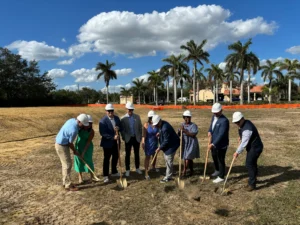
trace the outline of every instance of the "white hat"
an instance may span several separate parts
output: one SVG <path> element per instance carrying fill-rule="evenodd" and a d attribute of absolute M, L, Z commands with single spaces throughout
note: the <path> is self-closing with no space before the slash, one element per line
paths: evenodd
<path fill-rule="evenodd" d="M 129 102 L 127 102 L 125 107 L 128 109 L 134 109 L 133 103 Z"/>
<path fill-rule="evenodd" d="M 159 115 L 154 115 L 152 118 L 152 122 L 153 126 L 157 125 L 161 119 Z"/>
<path fill-rule="evenodd" d="M 187 111 L 184 111 L 183 116 L 192 117 L 192 115 L 190 111 L 189 110 L 185 110 Z"/>
<path fill-rule="evenodd" d="M 151 109 L 148 113 L 148 117 L 152 117 L 157 114 L 152 110 Z"/>
<path fill-rule="evenodd" d="M 109 103 L 109 104 L 106 105 L 105 108 L 106 111 L 110 110 L 114 110 L 114 109 L 113 105 Z"/>
<path fill-rule="evenodd" d="M 221 111 L 222 109 L 222 105 L 219 103 L 215 103 L 212 107 L 212 113 L 217 113 Z"/>
<path fill-rule="evenodd" d="M 233 123 L 238 122 L 244 117 L 242 113 L 240 112 L 236 112 L 234 113 L 232 119 L 233 117 L 232 121 Z"/>
<path fill-rule="evenodd" d="M 77 120 L 81 122 L 84 126 L 89 126 L 89 120 L 86 114 L 80 114 L 77 118 Z"/>
<path fill-rule="evenodd" d="M 90 123 L 93 123 L 93 120 L 91 116 L 89 115 L 87 115 L 88 119 L 89 124 Z"/>

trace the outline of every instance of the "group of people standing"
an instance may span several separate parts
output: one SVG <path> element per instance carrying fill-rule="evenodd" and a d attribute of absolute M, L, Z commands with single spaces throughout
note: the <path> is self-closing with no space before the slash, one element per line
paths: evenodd
<path fill-rule="evenodd" d="M 103 175 L 105 184 L 110 182 L 109 169 L 111 165 L 111 177 L 119 177 L 122 171 L 118 171 L 117 164 L 119 159 L 121 138 L 125 143 L 125 176 L 130 177 L 130 161 L 131 151 L 133 147 L 134 154 L 136 173 L 142 174 L 140 167 L 140 156 L 139 152 L 141 144 L 145 154 L 144 169 L 145 167 L 145 179 L 151 179 L 147 171 L 151 170 L 155 172 L 160 172 L 156 165 L 156 158 L 154 157 L 158 152 L 162 151 L 166 165 L 166 172 L 164 178 L 159 182 L 164 183 L 173 180 L 173 163 L 176 152 L 182 142 L 182 155 L 180 156 L 184 161 L 184 168 L 181 176 L 190 176 L 194 174 L 193 160 L 200 157 L 200 149 L 197 136 L 198 132 L 198 126 L 192 122 L 192 113 L 188 110 L 184 111 L 183 116 L 183 121 L 179 126 L 177 133 L 171 125 L 152 110 L 148 112 L 148 121 L 142 125 L 140 116 L 134 113 L 134 105 L 129 101 L 125 106 L 127 113 L 120 119 L 114 112 L 114 108 L 112 104 L 107 104 L 105 108 L 106 114 L 99 122 L 99 132 L 102 138 L 100 144 L 103 149 L 104 154 L 103 161 Z M 75 119 L 69 119 L 63 126 L 57 135 L 55 147 L 62 164 L 63 185 L 66 190 L 77 191 L 79 188 L 71 184 L 70 177 L 71 169 L 72 165 L 69 148 L 74 152 L 74 166 L 75 170 L 79 175 L 79 185 L 85 182 L 82 178 L 82 172 L 90 172 L 89 169 L 94 170 L 92 157 L 93 153 L 93 143 L 94 131 L 92 127 L 93 121 L 91 115 L 81 114 Z M 213 115 L 208 132 L 208 151 L 211 151 L 215 169 L 212 175 L 215 178 L 212 183 L 219 183 L 224 181 L 225 171 L 225 158 L 229 143 L 229 121 L 223 113 L 221 104 L 215 103 L 212 107 L 212 111 Z M 248 170 L 249 178 L 247 189 L 249 191 L 256 189 L 257 164 L 257 160 L 263 149 L 263 145 L 258 132 L 256 128 L 251 121 L 244 119 L 242 112 L 234 112 L 232 122 L 238 126 L 239 134 L 239 145 L 233 156 L 236 158 L 246 148 L 247 152 L 246 165 Z M 91 181 L 96 180 L 91 172 Z M 152 165 L 149 164 L 152 156 Z M 77 138 L 74 146 L 73 141 Z"/>

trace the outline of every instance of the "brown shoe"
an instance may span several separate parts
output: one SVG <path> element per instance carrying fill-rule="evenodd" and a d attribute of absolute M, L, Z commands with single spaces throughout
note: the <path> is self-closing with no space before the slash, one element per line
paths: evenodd
<path fill-rule="evenodd" d="M 66 191 L 79 191 L 79 188 L 75 187 L 77 186 L 71 185 L 70 184 L 69 188 L 65 188 Z"/>
<path fill-rule="evenodd" d="M 249 185 L 244 189 L 249 192 L 250 192 L 256 189 L 255 187 Z"/>

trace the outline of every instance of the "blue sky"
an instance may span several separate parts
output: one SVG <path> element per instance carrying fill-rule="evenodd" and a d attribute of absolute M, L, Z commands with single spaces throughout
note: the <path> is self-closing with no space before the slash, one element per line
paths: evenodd
<path fill-rule="evenodd" d="M 108 1 L 90 0 L 86 1 L 72 0 L 53 0 L 49 1 L 25 0 L 2 0 L 0 18 L 1 33 L 0 38 L 0 46 L 5 47 L 29 60 L 35 59 L 39 61 L 41 72 L 48 71 L 59 88 L 73 89 L 78 83 L 80 87 L 86 86 L 99 90 L 105 87 L 103 80 L 96 81 L 96 73 L 94 69 L 97 62 L 104 62 L 108 60 L 116 63 L 115 69 L 119 78 L 110 82 L 111 91 L 118 91 L 121 86 L 130 87 L 131 81 L 135 78 L 145 78 L 148 71 L 159 69 L 163 64 L 162 59 L 172 54 L 180 53 L 180 46 L 193 38 L 198 44 L 204 39 L 208 39 L 207 50 L 211 55 L 210 59 L 211 63 L 222 63 L 229 52 L 226 47 L 237 40 L 246 41 L 249 37 L 253 39 L 252 51 L 257 54 L 261 61 L 268 59 L 280 60 L 284 58 L 299 59 L 300 51 L 300 27 L 297 23 L 300 19 L 299 9 L 300 1 L 281 1 L 259 0 L 202 1 L 190 0 L 180 1 L 176 0 L 170 1 L 112 0 Z M 253 80 L 260 85 L 262 81 L 259 74 Z"/>

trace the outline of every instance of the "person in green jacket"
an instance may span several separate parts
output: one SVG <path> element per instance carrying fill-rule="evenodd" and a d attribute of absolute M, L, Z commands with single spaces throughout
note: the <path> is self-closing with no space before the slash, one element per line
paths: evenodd
<path fill-rule="evenodd" d="M 75 149 L 77 150 L 80 155 L 92 170 L 94 171 L 93 154 L 93 148 L 94 148 L 92 140 L 94 137 L 94 131 L 92 127 L 93 121 L 91 116 L 87 114 L 89 121 L 89 125 L 87 128 L 79 130 L 75 145 Z M 82 175 L 83 172 L 90 173 L 92 182 L 94 179 L 93 175 L 89 170 L 87 166 L 84 163 L 79 157 L 75 155 L 74 158 L 74 167 L 75 171 L 79 173 L 79 184 L 83 184 L 84 182 Z"/>

